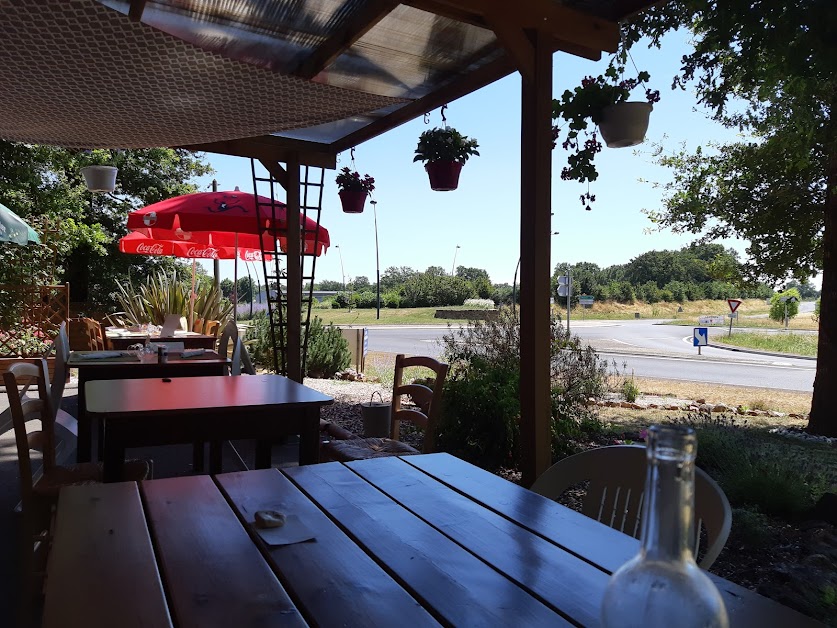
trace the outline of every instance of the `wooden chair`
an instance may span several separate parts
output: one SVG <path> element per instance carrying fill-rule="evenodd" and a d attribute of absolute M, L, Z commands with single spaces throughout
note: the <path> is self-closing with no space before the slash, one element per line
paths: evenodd
<path fill-rule="evenodd" d="M 200 318 L 196 318 L 193 324 L 192 328 L 192 332 L 200 334 L 203 333 L 204 325 L 204 320 Z"/>
<path fill-rule="evenodd" d="M 420 356 L 406 357 L 400 353 L 396 358 L 394 384 L 391 405 L 391 417 L 390 438 L 353 438 L 345 440 L 330 440 L 320 448 L 325 458 L 344 462 L 361 459 L 400 455 L 408 455 L 433 452 L 435 448 L 435 431 L 441 411 L 441 403 L 444 383 L 449 366 L 429 357 Z M 422 428 L 424 433 L 421 451 L 399 441 L 401 421 L 408 421 Z M 435 382 L 432 388 L 419 383 L 403 384 L 403 370 L 409 367 L 424 367 L 432 370 L 435 374 Z M 401 401 L 402 395 L 409 395 L 419 409 L 402 408 Z"/>
<path fill-rule="evenodd" d="M 216 320 L 208 320 L 205 324 L 203 330 L 203 335 L 217 336 L 220 329 L 220 321 Z"/>
<path fill-rule="evenodd" d="M 3 376 L 10 407 L 18 456 L 20 476 L 21 506 L 26 544 L 23 559 L 24 571 L 24 592 L 21 611 L 22 618 L 31 613 L 48 546 L 51 517 L 61 486 L 102 482 L 102 469 L 98 463 L 85 463 L 69 466 L 60 466 L 56 463 L 55 442 L 55 413 L 53 409 L 46 360 L 42 358 L 38 363 L 19 363 L 11 366 Z M 130 461 L 125 464 L 125 480 L 142 480 L 150 476 L 150 464 L 145 461 Z M 30 454 L 33 449 L 42 451 L 42 466 L 36 469 Z M 27 433 L 27 423 L 40 420 L 40 429 Z M 33 398 L 21 391 L 21 386 L 38 393 Z"/>
<path fill-rule="evenodd" d="M 89 318 L 82 317 L 70 319 L 67 322 L 69 347 L 73 350 L 84 351 L 89 351 L 104 350 L 106 345 L 99 321 Z"/>
<path fill-rule="evenodd" d="M 589 480 L 589 485 L 582 503 L 582 513 L 628 535 L 639 538 L 641 533 L 641 512 L 647 465 L 646 448 L 642 446 L 618 445 L 587 450 L 559 461 L 546 470 L 532 485 L 531 490 L 553 500 L 557 499 L 570 487 Z M 730 505 L 723 491 L 705 471 L 695 467 L 695 532 L 694 555 L 699 557 L 700 529 L 706 530 L 707 546 L 698 564 L 708 570 L 724 547 L 730 531 L 732 517 Z"/>

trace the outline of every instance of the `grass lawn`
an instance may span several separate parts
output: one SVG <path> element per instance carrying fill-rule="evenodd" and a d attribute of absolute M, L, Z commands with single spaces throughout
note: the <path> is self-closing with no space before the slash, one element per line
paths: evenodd
<path fill-rule="evenodd" d="M 312 316 L 318 316 L 324 324 L 365 326 L 380 325 L 401 325 L 434 324 L 446 325 L 448 319 L 436 319 L 434 316 L 437 308 L 427 307 L 429 308 L 412 308 L 380 309 L 380 319 L 376 319 L 376 309 L 354 309 L 350 311 L 346 309 L 312 309 Z M 456 308 L 444 308 L 448 309 L 458 309 Z M 454 323 L 459 321 L 449 321 Z"/>
<path fill-rule="evenodd" d="M 783 353 L 804 356 L 817 356 L 818 334 L 770 333 L 748 332 L 734 332 L 732 336 L 722 335 L 712 337 L 712 343 L 734 346 L 771 352 Z"/>

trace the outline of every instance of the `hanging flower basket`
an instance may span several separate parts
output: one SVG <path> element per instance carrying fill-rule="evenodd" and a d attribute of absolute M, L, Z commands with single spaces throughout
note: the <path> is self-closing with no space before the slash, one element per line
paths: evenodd
<path fill-rule="evenodd" d="M 459 178 L 463 165 L 455 161 L 438 161 L 434 162 L 428 162 L 425 166 L 430 182 L 431 189 L 435 191 L 449 191 L 456 190 L 458 186 Z"/>
<path fill-rule="evenodd" d="M 102 192 L 111 193 L 114 191 L 116 183 L 116 177 L 118 169 L 116 167 L 100 165 L 82 167 L 81 172 L 84 177 L 87 188 L 92 192 Z"/>
<path fill-rule="evenodd" d="M 343 167 L 335 180 L 339 188 L 338 192 L 342 203 L 343 212 L 355 214 L 363 212 L 366 198 L 375 188 L 375 180 L 370 175 L 366 174 L 362 176 L 357 172 L 352 170 L 348 167 Z"/>
<path fill-rule="evenodd" d="M 650 114 L 653 108 L 652 104 L 648 102 L 631 101 L 614 104 L 603 108 L 599 128 L 601 135 L 608 147 L 613 148 L 631 147 L 643 142 L 648 128 Z"/>
<path fill-rule="evenodd" d="M 368 193 L 366 190 L 343 190 L 338 192 L 341 200 L 343 212 L 354 214 L 363 212 L 365 203 Z"/>

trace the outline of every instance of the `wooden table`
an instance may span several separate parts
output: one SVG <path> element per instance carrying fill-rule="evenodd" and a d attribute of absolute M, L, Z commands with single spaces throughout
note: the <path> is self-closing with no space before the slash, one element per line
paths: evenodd
<path fill-rule="evenodd" d="M 64 488 L 60 494 L 54 540 L 49 562 L 43 626 L 204 626 L 368 626 L 483 625 L 487 626 L 598 625 L 600 606 L 609 575 L 637 552 L 638 542 L 593 520 L 446 454 L 427 455 L 203 476 Z M 819 624 L 779 604 L 713 576 L 725 600 L 732 626 L 803 626 Z M 267 546 L 248 524 L 262 508 L 297 516 L 316 541 L 282 546 Z"/>
<path fill-rule="evenodd" d="M 200 334 L 193 332 L 181 332 L 171 336 L 162 337 L 160 336 L 152 336 L 149 338 L 150 342 L 184 342 L 184 349 L 194 349 L 198 348 L 211 349 L 215 349 L 215 345 L 217 341 L 216 336 Z M 117 350 L 125 350 L 131 345 L 144 342 L 148 336 L 144 333 L 140 332 L 122 332 L 106 331 L 106 339 L 110 349 Z"/>
<path fill-rule="evenodd" d="M 256 439 L 255 463 L 257 468 L 270 467 L 272 445 L 283 436 L 296 434 L 300 435 L 299 454 L 300 465 L 316 463 L 319 457 L 319 422 L 321 406 L 333 403 L 332 398 L 282 376 L 276 375 L 237 376 L 211 376 L 164 379 L 123 379 L 107 381 L 90 381 L 86 383 L 87 413 L 104 422 L 104 481 L 120 481 L 126 448 L 133 447 L 239 439 Z"/>
<path fill-rule="evenodd" d="M 181 358 L 179 352 L 169 353 L 166 363 L 159 363 L 156 355 L 145 356 L 142 360 L 136 352 L 128 352 L 120 358 L 96 359 L 85 359 L 81 357 L 91 352 L 71 352 L 67 367 L 78 369 L 78 429 L 77 462 L 89 462 L 92 458 L 92 438 L 95 419 L 87 413 L 86 387 L 87 382 L 93 380 L 108 380 L 132 378 L 163 378 L 223 375 L 229 373 L 230 359 L 218 356 L 214 351 L 201 357 Z M 102 435 L 100 429 L 99 440 L 99 458 L 102 458 Z"/>

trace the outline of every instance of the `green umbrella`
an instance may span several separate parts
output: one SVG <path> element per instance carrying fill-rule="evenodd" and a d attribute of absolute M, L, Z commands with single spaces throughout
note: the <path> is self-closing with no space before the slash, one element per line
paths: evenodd
<path fill-rule="evenodd" d="M 0 242 L 12 242 L 21 245 L 26 245 L 30 243 L 40 244 L 39 237 L 32 227 L 31 227 L 19 217 L 6 207 L 0 203 Z"/>

